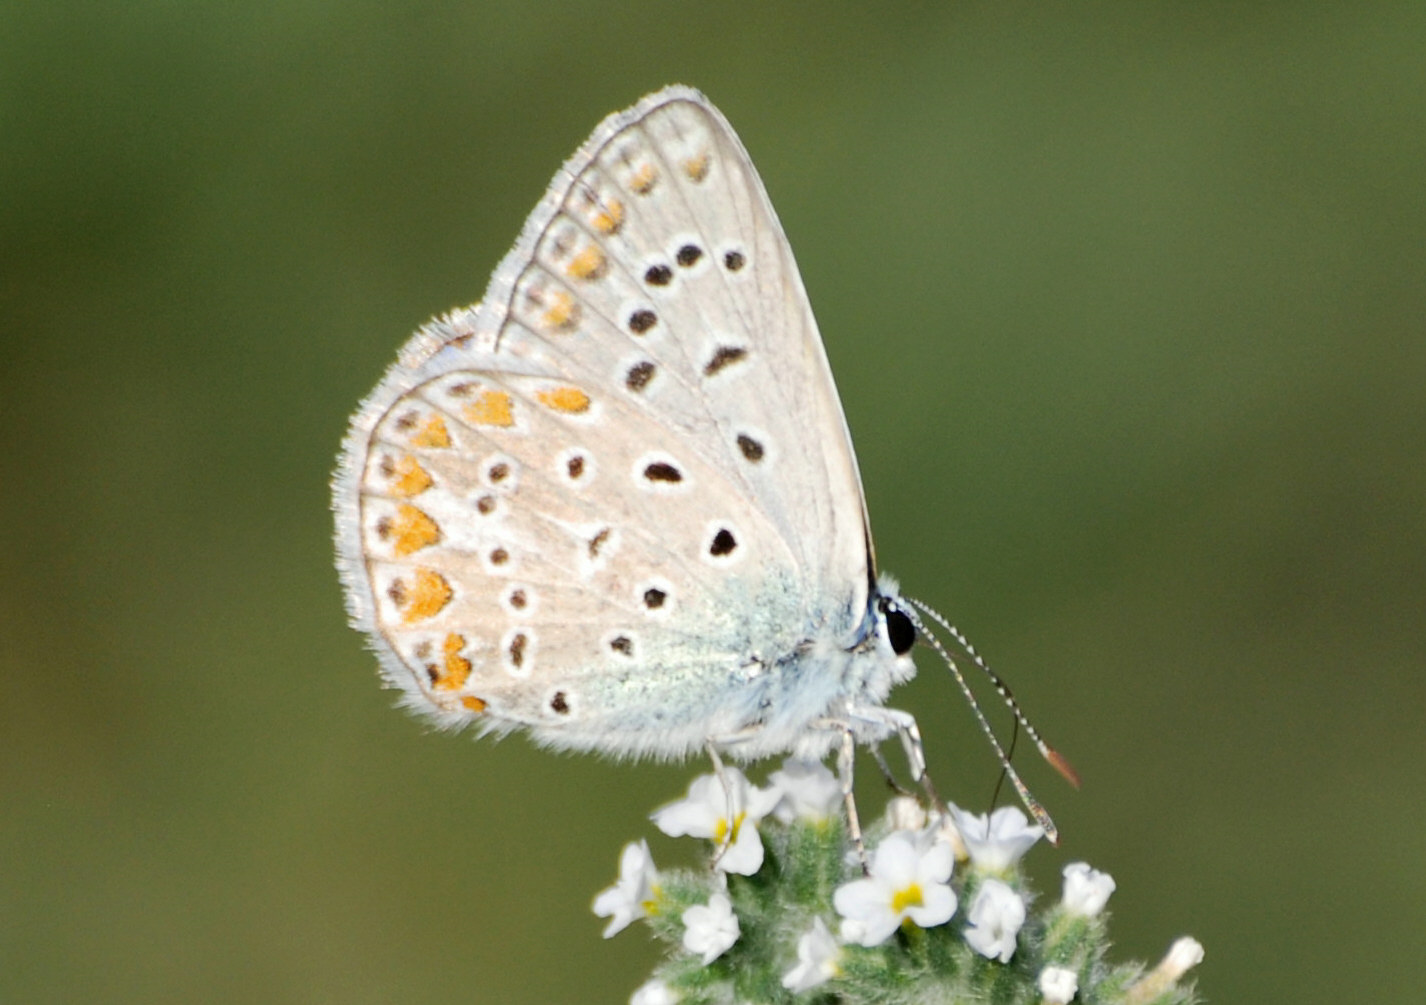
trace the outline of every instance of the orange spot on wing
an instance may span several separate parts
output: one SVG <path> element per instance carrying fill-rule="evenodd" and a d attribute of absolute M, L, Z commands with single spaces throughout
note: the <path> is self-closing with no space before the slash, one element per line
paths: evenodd
<path fill-rule="evenodd" d="M 474 696 L 464 696 L 460 699 L 463 706 L 470 711 L 477 713 L 483 712 L 487 705 L 486 701 Z"/>
<path fill-rule="evenodd" d="M 453 592 L 448 582 L 437 572 L 427 569 L 417 569 L 412 581 L 404 591 L 404 621 L 409 624 L 432 617 L 439 612 L 449 603 Z"/>
<path fill-rule="evenodd" d="M 439 415 L 432 415 L 412 434 L 410 441 L 413 446 L 433 448 L 447 448 L 452 444 L 443 418 Z"/>
<path fill-rule="evenodd" d="M 607 269 L 607 261 L 601 250 L 593 244 L 587 246 L 573 257 L 566 268 L 567 273 L 573 278 L 581 280 L 594 280 L 602 277 Z"/>
<path fill-rule="evenodd" d="M 624 206 L 618 199 L 611 199 L 591 216 L 591 224 L 604 235 L 611 235 L 618 231 L 624 220 Z"/>
<path fill-rule="evenodd" d="M 542 316 L 542 320 L 547 327 L 559 330 L 568 330 L 578 323 L 579 317 L 579 309 L 572 296 L 568 292 L 561 291 L 551 296 L 551 303 Z"/>
<path fill-rule="evenodd" d="M 536 396 L 539 401 L 551 409 L 562 412 L 576 414 L 586 412 L 590 406 L 590 397 L 580 389 L 569 386 L 563 386 L 537 392 Z"/>
<path fill-rule="evenodd" d="M 683 165 L 684 170 L 688 177 L 695 182 L 700 182 L 707 176 L 710 163 L 710 156 L 705 152 L 693 157 L 688 158 Z"/>
<path fill-rule="evenodd" d="M 394 536 L 393 551 L 398 556 L 407 556 L 440 540 L 441 534 L 439 527 L 426 513 L 411 504 L 402 504 L 398 507 L 397 516 L 390 528 L 390 534 Z"/>
<path fill-rule="evenodd" d="M 433 482 L 431 477 L 411 455 L 405 455 L 396 462 L 394 474 L 390 480 L 390 489 L 394 494 L 408 498 L 419 494 L 430 488 Z"/>
<path fill-rule="evenodd" d="M 443 668 L 437 673 L 434 687 L 445 690 L 457 690 L 465 684 L 470 674 L 472 667 L 471 661 L 463 657 L 460 652 L 466 643 L 465 637 L 452 633 L 447 635 L 443 645 L 444 659 Z"/>
<path fill-rule="evenodd" d="M 640 195 L 646 195 L 653 189 L 658 177 L 658 173 L 656 169 L 651 163 L 645 162 L 636 169 L 630 181 L 630 187 Z"/>
<path fill-rule="evenodd" d="M 481 392 L 477 399 L 463 408 L 463 415 L 474 424 L 507 428 L 513 425 L 511 397 L 507 391 L 487 390 Z"/>

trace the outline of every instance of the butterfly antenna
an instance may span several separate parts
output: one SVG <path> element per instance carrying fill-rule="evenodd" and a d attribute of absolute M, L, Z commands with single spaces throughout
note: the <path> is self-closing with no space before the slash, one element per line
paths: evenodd
<path fill-rule="evenodd" d="M 938 612 L 923 602 L 910 597 L 903 597 L 911 604 L 924 613 L 945 630 L 988 678 L 1013 715 L 1017 723 L 1022 726 L 1042 757 L 1048 762 L 1076 789 L 1080 787 L 1080 777 L 1068 761 L 1045 741 L 1029 721 L 1004 680 L 992 670 L 962 633 Z M 950 660 L 943 652 L 943 659 Z"/>
<path fill-rule="evenodd" d="M 1023 804 L 1044 831 L 1047 839 L 1051 844 L 1058 845 L 1058 831 L 1047 811 L 1031 793 L 1011 764 L 1004 750 L 984 714 L 976 698 L 955 661 L 937 636 L 929 631 L 913 609 L 902 609 L 917 629 L 920 640 L 933 649 L 948 667 L 967 700 L 978 723 L 1000 762 L 1003 771 L 1009 778 Z"/>
<path fill-rule="evenodd" d="M 1015 754 L 1020 733 L 1018 720 L 1012 720 L 1012 732 L 1010 741 L 1006 747 L 1006 759 L 1012 761 Z M 998 775 L 990 800 L 990 805 L 993 809 L 998 803 L 1003 785 L 1006 778 L 1005 772 L 1001 771 Z"/>

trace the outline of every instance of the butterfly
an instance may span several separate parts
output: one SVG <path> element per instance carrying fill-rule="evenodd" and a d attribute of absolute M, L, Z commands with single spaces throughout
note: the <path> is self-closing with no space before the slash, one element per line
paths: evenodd
<path fill-rule="evenodd" d="M 672 85 L 607 118 L 556 175 L 479 302 L 431 321 L 417 332 L 352 419 L 333 484 L 338 562 L 352 624 L 370 637 L 387 683 L 400 690 L 406 705 L 443 725 L 500 734 L 521 728 L 542 746 L 679 759 L 700 750 L 746 760 L 782 753 L 819 760 L 836 749 L 849 796 L 853 748 L 901 736 L 918 780 L 925 772 L 916 720 L 884 704 L 891 689 L 916 673 L 910 652 L 918 637 L 932 640 L 917 609 L 932 615 L 984 666 L 945 619 L 901 596 L 893 580 L 878 575 L 856 458 L 830 368 L 789 243 L 744 146 L 720 112 L 696 90 Z M 1012 774 L 1026 804 L 1049 821 Z"/>

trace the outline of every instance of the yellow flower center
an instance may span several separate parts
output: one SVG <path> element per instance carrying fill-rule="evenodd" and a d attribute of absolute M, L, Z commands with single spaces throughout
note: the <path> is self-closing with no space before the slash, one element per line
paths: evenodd
<path fill-rule="evenodd" d="M 726 818 L 719 818 L 715 828 L 714 841 L 720 845 L 736 841 L 740 827 L 746 815 L 744 811 L 735 817 L 731 827 L 731 837 L 729 837 L 730 828 Z"/>
<path fill-rule="evenodd" d="M 899 914 L 910 908 L 924 905 L 921 886 L 914 882 L 906 887 L 894 893 L 891 904 L 893 912 Z"/>

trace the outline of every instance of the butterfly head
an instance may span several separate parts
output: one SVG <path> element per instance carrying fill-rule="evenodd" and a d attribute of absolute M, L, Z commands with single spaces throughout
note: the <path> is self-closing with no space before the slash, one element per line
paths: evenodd
<path fill-rule="evenodd" d="M 917 630 L 907 613 L 896 582 L 892 577 L 881 574 L 871 594 L 859 641 L 852 653 L 860 698 L 880 705 L 893 687 L 910 679 L 916 674 L 916 668 L 910 654 L 918 638 Z"/>

